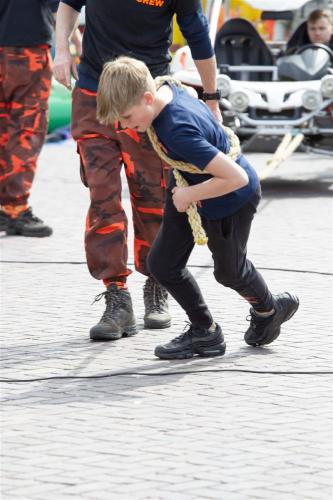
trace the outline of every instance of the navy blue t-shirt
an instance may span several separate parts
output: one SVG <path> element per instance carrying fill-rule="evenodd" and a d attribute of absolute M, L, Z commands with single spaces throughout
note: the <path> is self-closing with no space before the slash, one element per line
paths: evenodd
<path fill-rule="evenodd" d="M 173 159 L 188 162 L 203 170 L 219 152 L 228 153 L 229 149 L 229 142 L 226 134 L 209 109 L 203 102 L 189 95 L 187 91 L 173 84 L 169 84 L 174 94 L 171 102 L 167 104 L 153 122 L 153 127 L 161 143 L 167 151 L 167 155 Z M 259 188 L 259 182 L 256 172 L 241 153 L 236 160 L 237 164 L 245 170 L 249 179 L 248 185 L 233 192 L 222 196 L 202 201 L 202 207 L 198 207 L 200 214 L 209 219 L 219 219 L 231 215 L 239 210 L 255 193 Z M 198 184 L 213 177 L 209 174 L 193 174 L 185 172 L 180 172 L 190 185 Z"/>

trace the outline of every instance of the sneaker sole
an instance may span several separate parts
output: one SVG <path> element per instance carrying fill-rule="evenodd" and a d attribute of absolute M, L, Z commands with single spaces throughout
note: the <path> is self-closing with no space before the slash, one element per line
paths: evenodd
<path fill-rule="evenodd" d="M 224 355 L 226 350 L 226 346 L 225 342 L 209 346 L 198 346 L 194 348 L 196 349 L 191 349 L 184 351 L 172 353 L 160 352 L 155 348 L 155 354 L 158 358 L 163 359 L 169 360 L 176 359 L 174 360 L 181 359 L 189 359 L 197 355 L 201 357 L 215 357 Z"/>
<path fill-rule="evenodd" d="M 250 343 L 245 340 L 248 344 L 252 346 L 257 347 L 270 344 L 278 338 L 281 332 L 281 328 L 280 330 L 281 325 L 291 319 L 297 311 L 299 307 L 299 300 L 297 296 L 295 295 L 291 295 L 290 293 L 290 296 L 294 299 L 296 303 L 294 305 L 290 310 L 288 315 L 286 317 L 280 324 L 278 329 L 276 333 L 271 337 L 262 341 L 254 343 Z"/>
<path fill-rule="evenodd" d="M 136 335 L 138 332 L 136 325 L 132 325 L 134 326 L 129 326 L 125 328 L 122 332 L 90 332 L 90 339 L 94 341 L 110 341 L 117 340 L 123 337 L 130 337 Z"/>
<path fill-rule="evenodd" d="M 38 232 L 25 232 L 18 229 L 12 228 L 7 228 L 6 232 L 8 236 L 14 236 L 14 235 L 26 237 L 40 237 L 38 238 L 51 236 L 53 232 L 52 229 L 50 229 Z"/>

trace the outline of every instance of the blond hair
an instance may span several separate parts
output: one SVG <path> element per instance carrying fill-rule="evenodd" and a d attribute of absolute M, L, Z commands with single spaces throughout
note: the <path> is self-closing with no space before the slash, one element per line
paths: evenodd
<path fill-rule="evenodd" d="M 154 81 L 147 67 L 143 62 L 133 58 L 125 57 L 119 57 L 118 59 L 104 64 L 98 87 L 97 98 L 97 118 L 101 124 L 108 125 L 119 119 L 128 109 L 138 104 L 143 97 L 144 93 L 148 91 L 155 95 L 156 91 Z"/>

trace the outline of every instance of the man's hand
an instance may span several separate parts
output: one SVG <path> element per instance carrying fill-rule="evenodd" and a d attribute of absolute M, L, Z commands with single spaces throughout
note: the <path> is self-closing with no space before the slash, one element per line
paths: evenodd
<path fill-rule="evenodd" d="M 189 188 L 187 187 L 174 187 L 172 190 L 173 198 L 173 202 L 178 212 L 185 212 L 188 208 L 192 201 L 189 195 Z"/>
<path fill-rule="evenodd" d="M 208 106 L 218 122 L 221 124 L 223 123 L 223 120 L 219 106 L 219 101 L 215 100 L 208 100 L 204 103 Z"/>
<path fill-rule="evenodd" d="M 53 64 L 53 74 L 56 80 L 70 90 L 72 89 L 71 80 L 72 75 L 77 81 L 78 77 L 77 68 L 75 58 L 71 55 L 68 47 L 60 50 L 56 50 L 56 55 Z"/>
<path fill-rule="evenodd" d="M 67 88 L 71 90 L 71 76 L 78 80 L 78 76 L 76 64 L 76 57 L 80 56 L 82 48 L 81 41 L 81 35 L 78 31 L 77 28 L 79 12 L 63 2 L 60 2 L 56 17 L 56 53 L 53 65 L 53 73 L 56 80 Z M 75 47 L 77 53 L 75 57 L 71 55 L 69 47 L 69 42 L 70 38 Z"/>

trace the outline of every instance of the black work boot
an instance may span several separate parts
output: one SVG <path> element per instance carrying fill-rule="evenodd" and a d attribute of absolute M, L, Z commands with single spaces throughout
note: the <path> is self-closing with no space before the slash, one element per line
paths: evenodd
<path fill-rule="evenodd" d="M 181 335 L 175 338 L 166 344 L 157 346 L 155 349 L 155 355 L 161 359 L 181 359 L 192 358 L 195 354 L 204 357 L 220 356 L 224 354 L 226 349 L 226 345 L 224 339 L 221 328 L 217 323 L 216 326 L 215 331 L 211 332 L 208 329 L 195 327 L 191 324 L 188 330 Z"/>
<path fill-rule="evenodd" d="M 245 341 L 248 345 L 255 346 L 259 346 L 272 343 L 279 335 L 281 324 L 289 320 L 296 312 L 299 306 L 299 300 L 297 296 L 287 292 L 274 296 L 274 306 L 275 312 L 269 317 L 259 317 L 251 307 L 250 312 L 250 326 L 244 336 Z"/>
<path fill-rule="evenodd" d="M 31 208 L 29 208 L 23 212 L 21 212 L 17 218 L 12 218 L 8 217 L 8 221 L 6 231 L 7 235 L 20 235 L 28 237 L 46 237 L 52 235 L 52 228 L 44 224 L 44 222 L 33 214 Z"/>
<path fill-rule="evenodd" d="M 131 336 L 137 334 L 136 322 L 132 305 L 131 297 L 128 291 L 119 287 L 115 283 L 111 283 L 105 292 L 98 295 L 95 299 L 95 301 L 100 300 L 104 295 L 106 304 L 106 308 L 98 324 L 91 328 L 90 333 L 91 340 L 104 341 L 120 339 L 123 336 Z"/>
<path fill-rule="evenodd" d="M 149 277 L 146 281 L 144 287 L 144 303 L 145 307 L 144 324 L 144 328 L 149 329 L 162 329 L 170 327 L 171 323 L 171 317 L 168 308 L 168 292 L 159 284 L 153 278 Z"/>

